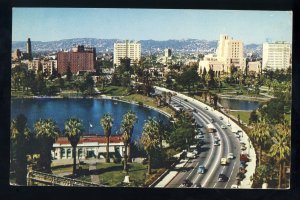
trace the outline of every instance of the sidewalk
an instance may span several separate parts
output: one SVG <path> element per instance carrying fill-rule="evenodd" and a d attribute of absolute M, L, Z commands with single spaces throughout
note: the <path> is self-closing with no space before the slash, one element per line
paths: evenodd
<path fill-rule="evenodd" d="M 157 184 L 156 183 L 155 187 L 164 187 L 168 185 L 172 180 L 179 172 L 178 170 L 170 170 L 166 176 Z M 189 159 L 184 159 L 180 160 L 178 164 L 173 168 L 175 169 L 179 169 L 185 166 Z M 177 155 L 173 156 L 176 157 L 176 156 Z M 179 154 L 181 154 L 180 152 Z"/>

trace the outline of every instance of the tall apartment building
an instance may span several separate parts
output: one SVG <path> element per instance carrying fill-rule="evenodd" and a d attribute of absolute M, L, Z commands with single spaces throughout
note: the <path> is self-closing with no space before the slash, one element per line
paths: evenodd
<path fill-rule="evenodd" d="M 219 61 L 223 61 L 225 70 L 229 73 L 230 72 L 230 68 L 232 65 L 240 70 L 244 72 L 245 68 L 246 62 L 243 51 L 244 51 L 243 44 L 244 43 L 240 40 L 235 40 L 231 37 L 227 35 L 221 34 L 218 43 L 218 47 L 216 51 L 217 55 Z"/>
<path fill-rule="evenodd" d="M 132 65 L 139 62 L 141 59 L 141 44 L 138 42 L 130 42 L 126 40 L 125 42 L 121 43 L 114 43 L 114 53 L 113 64 L 117 66 L 121 65 L 120 64 L 120 59 L 124 58 L 126 57 L 131 59 L 130 64 Z"/>
<path fill-rule="evenodd" d="M 265 69 L 267 69 L 265 68 L 273 70 L 280 69 L 287 69 L 290 65 L 291 67 L 291 46 L 289 43 L 283 42 L 277 42 L 273 43 L 264 43 L 263 46 L 263 51 L 262 68 Z"/>
<path fill-rule="evenodd" d="M 164 64 L 167 65 L 171 65 L 172 63 L 172 50 L 168 48 L 167 47 L 164 51 Z"/>
<path fill-rule="evenodd" d="M 86 48 L 82 45 L 78 45 L 77 47 L 73 47 L 70 51 L 66 52 L 62 51 L 57 53 L 57 63 L 58 73 L 62 74 L 67 72 L 68 66 L 70 66 L 71 71 L 74 75 L 80 71 L 95 71 L 96 55 L 96 50 L 95 48 L 87 47 Z"/>
<path fill-rule="evenodd" d="M 215 54 L 211 54 L 205 55 L 203 60 L 199 62 L 199 64 L 198 73 L 202 74 L 204 70 L 204 68 L 207 73 L 210 69 L 213 70 L 218 75 L 222 76 L 224 74 L 229 74 L 230 72 L 230 67 L 232 66 L 237 67 L 238 70 L 242 70 L 242 72 L 245 72 L 246 63 L 246 59 L 244 58 L 243 51 L 243 42 L 240 40 L 235 40 L 231 37 L 227 35 L 221 34 L 218 42 L 218 46 Z"/>

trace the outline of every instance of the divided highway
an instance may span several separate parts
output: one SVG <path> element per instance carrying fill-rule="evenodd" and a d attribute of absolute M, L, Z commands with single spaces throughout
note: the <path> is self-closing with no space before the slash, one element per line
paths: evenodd
<path fill-rule="evenodd" d="M 165 187 L 175 188 L 176 187 L 182 187 L 183 180 L 187 179 L 192 182 L 192 187 L 217 188 L 231 188 L 232 184 L 236 184 L 236 176 L 239 171 L 240 163 L 239 159 L 240 151 L 240 144 L 239 139 L 234 136 L 226 118 L 222 119 L 210 107 L 202 107 L 192 102 L 186 101 L 182 98 L 177 96 L 172 96 L 171 105 L 175 104 L 180 105 L 185 109 L 193 110 L 193 115 L 197 124 L 202 124 L 204 127 L 200 130 L 204 133 L 204 137 L 199 156 L 194 159 L 190 159 L 188 162 L 179 172 Z M 230 162 L 225 166 L 220 164 L 221 158 L 226 158 L 230 152 L 236 157 L 233 159 L 229 159 Z M 206 129 L 206 124 L 212 124 L 217 131 L 213 133 L 208 133 Z M 218 182 L 219 174 L 225 174 L 228 178 L 228 180 L 223 182 Z M 198 167 L 201 165 L 205 166 L 206 170 L 204 174 L 197 173 Z M 219 140 L 220 145 L 218 146 L 213 145 L 215 136 L 219 137 L 220 141 Z M 226 129 L 221 128 L 222 125 L 226 127 Z M 157 94 L 161 92 L 156 89 Z M 211 119 L 213 119 L 214 123 L 211 123 Z"/>

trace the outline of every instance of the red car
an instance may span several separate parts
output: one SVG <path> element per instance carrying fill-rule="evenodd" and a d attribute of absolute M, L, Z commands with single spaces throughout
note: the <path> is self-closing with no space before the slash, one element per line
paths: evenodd
<path fill-rule="evenodd" d="M 240 161 L 243 161 L 248 162 L 249 160 L 248 156 L 244 154 L 240 154 Z"/>

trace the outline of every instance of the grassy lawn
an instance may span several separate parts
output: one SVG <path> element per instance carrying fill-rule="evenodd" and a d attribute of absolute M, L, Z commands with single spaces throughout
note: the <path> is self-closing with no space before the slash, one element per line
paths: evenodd
<path fill-rule="evenodd" d="M 27 92 L 11 90 L 11 96 L 14 97 L 30 96 L 34 96 L 33 95 L 31 92 Z"/>
<path fill-rule="evenodd" d="M 247 112 L 248 111 L 230 111 L 230 114 L 236 117 L 237 119 L 239 114 L 240 116 L 240 120 L 247 124 L 249 123 L 249 119 L 251 111 Z"/>
<path fill-rule="evenodd" d="M 127 94 L 127 91 L 126 87 L 116 86 L 108 86 L 104 88 L 103 93 L 107 95 L 114 96 L 122 96 Z M 98 87 L 99 91 L 102 91 L 102 87 Z"/>
<path fill-rule="evenodd" d="M 122 164 L 108 163 L 100 163 L 96 165 L 97 171 L 98 173 L 99 171 L 99 178 L 101 183 L 107 184 L 110 186 L 117 186 L 124 180 L 125 174 L 124 172 L 123 174 L 123 166 Z M 147 165 L 143 165 L 138 163 L 129 163 L 128 168 L 129 166 L 129 171 L 128 173 L 130 177 L 130 181 L 133 181 L 135 186 L 139 185 L 144 184 L 146 177 Z"/>
<path fill-rule="evenodd" d="M 172 115 L 176 114 L 175 113 L 172 109 L 167 106 L 161 107 L 157 107 L 156 99 L 142 95 L 138 94 L 130 94 L 132 95 L 124 96 L 122 99 L 129 101 L 143 102 L 143 104 L 157 108 Z"/>
<path fill-rule="evenodd" d="M 75 97 L 82 96 L 79 92 L 78 94 L 76 90 L 63 90 L 60 94 L 60 96 L 65 97 Z"/>

